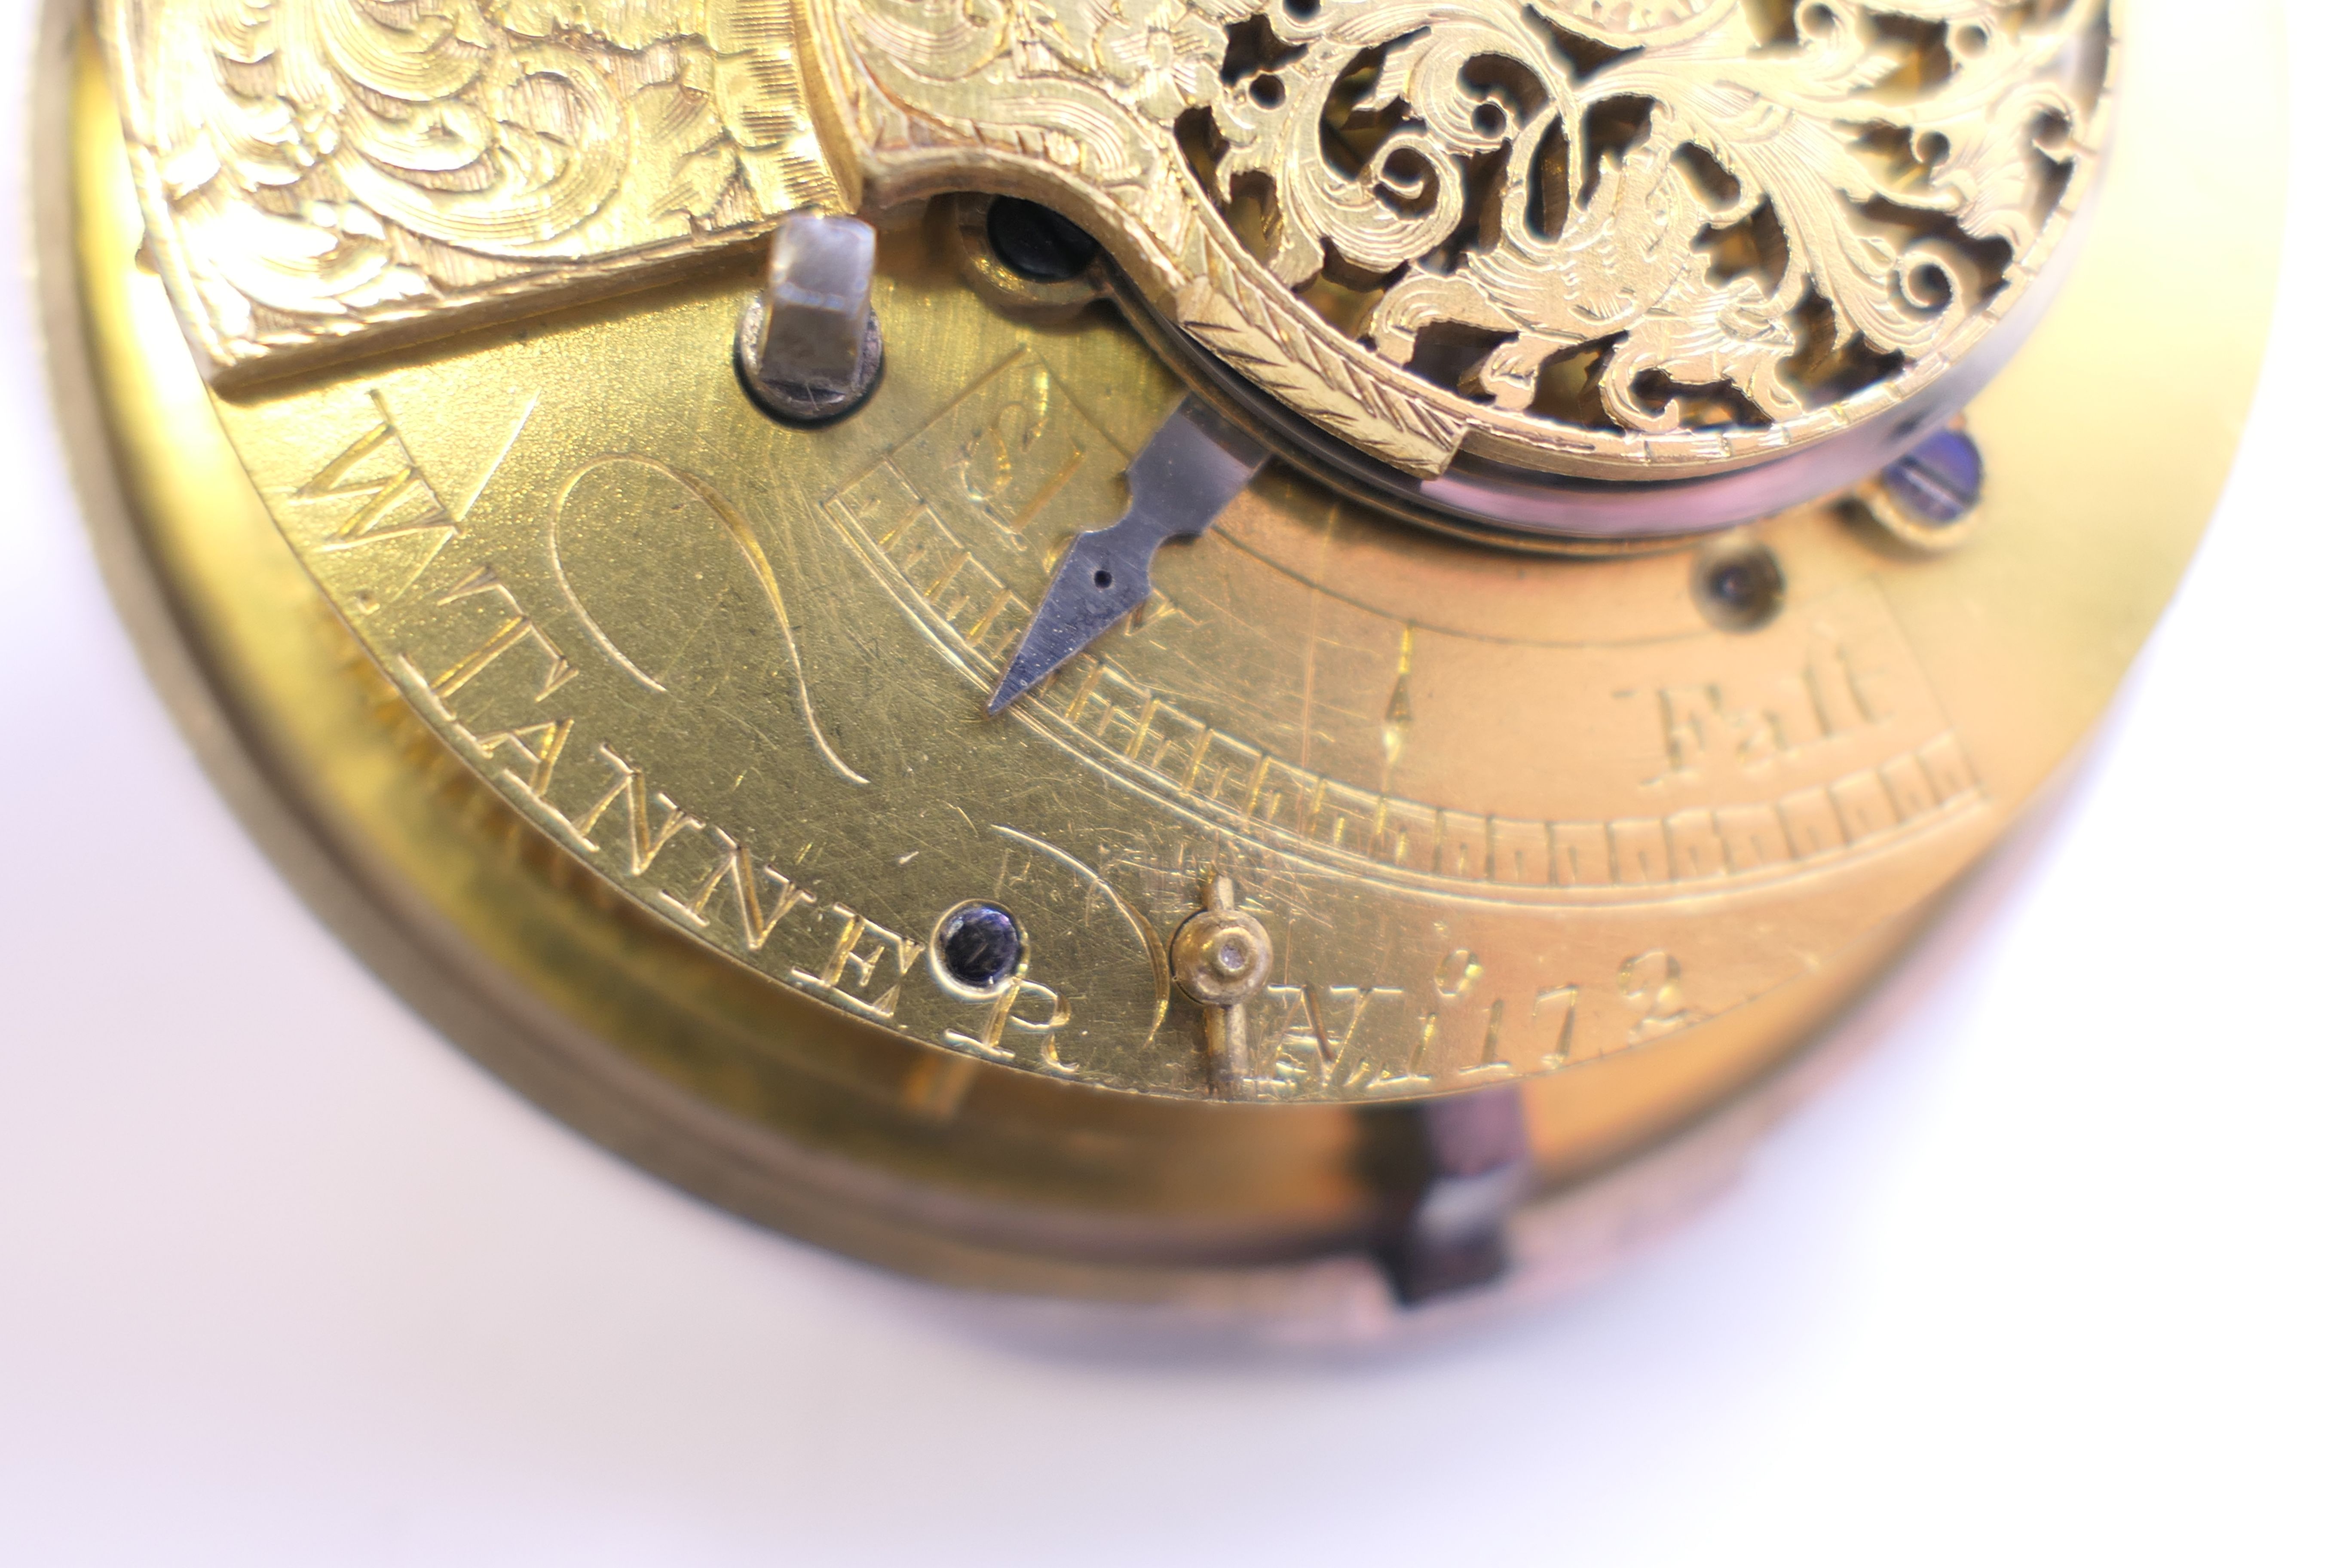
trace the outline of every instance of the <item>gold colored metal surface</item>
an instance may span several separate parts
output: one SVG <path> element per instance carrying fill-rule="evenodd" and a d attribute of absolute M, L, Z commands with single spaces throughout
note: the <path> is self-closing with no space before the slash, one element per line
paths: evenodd
<path fill-rule="evenodd" d="M 1120 469 L 1176 393 L 1162 369 L 1118 330 L 1027 331 L 993 317 L 913 232 L 892 246 L 877 292 L 893 369 L 858 416 L 811 431 L 779 428 L 741 395 L 728 354 L 740 284 L 584 321 L 541 320 L 483 341 L 223 405 L 224 424 L 282 531 L 403 695 L 484 781 L 647 911 L 740 964 L 908 1037 L 1086 1085 L 1181 1096 L 1213 1092 L 1212 1074 L 1169 986 L 1164 950 L 1213 853 L 1279 937 L 1244 1095 L 1293 1100 L 1412 1095 L 1538 1074 L 1644 1047 L 1788 984 L 1948 879 L 1994 832 L 1984 742 L 1963 742 L 1889 599 L 1890 569 L 1825 508 L 1765 531 L 1795 585 L 1788 613 L 1746 634 L 1710 626 L 1671 555 L 1596 574 L 1568 562 L 1520 567 L 1338 507 L 1296 480 L 1261 483 L 1201 545 L 1163 557 L 1159 594 L 1131 625 L 992 723 L 980 707 L 1066 537 L 1118 511 Z M 1022 983 L 982 1005 L 929 982 L 921 942 L 943 911 L 976 895 L 1005 902 L 1031 935 Z M 1675 1005 L 1633 977 L 1671 961 L 1685 976 Z M 656 395 L 614 396 L 662 364 Z"/>
<path fill-rule="evenodd" d="M 1205 1006 L 1228 1007 L 1245 1002 L 1262 990 L 1271 973 L 1274 944 L 1262 923 L 1236 904 L 1230 879 L 1216 877 L 1207 908 L 1181 924 L 1171 944 L 1171 968 L 1177 984 L 1191 998 Z"/>
<path fill-rule="evenodd" d="M 152 0 L 108 0 L 100 7 L 119 81 L 134 179 L 147 214 L 152 253 L 211 372 L 302 363 L 341 345 L 398 341 L 488 314 L 544 308 L 549 299 L 639 285 L 696 255 L 742 242 L 793 207 L 841 202 L 806 112 L 788 8 L 778 0 L 661 0 L 617 5 L 455 0 L 380 6 L 352 0 L 293 0 L 251 7 Z"/>
<path fill-rule="evenodd" d="M 165 274 L 215 364 L 234 368 L 537 290 L 604 285 L 756 229 L 791 204 L 835 204 L 846 186 L 878 209 L 950 186 L 1034 195 L 1083 216 L 1161 312 L 1267 391 L 1352 445 L 1411 474 L 1438 475 L 1462 449 L 1536 469 L 1602 478 L 1697 475 L 1786 456 L 1891 412 L 2021 317 L 2093 184 L 2111 58 L 2106 0 L 1685 0 L 1682 3 L 1275 5 L 1269 0 L 1135 0 L 1126 5 L 814 0 L 797 23 L 783 4 L 373 6 L 361 0 L 293 0 L 258 12 L 110 0 L 138 180 Z"/>
<path fill-rule="evenodd" d="M 1171 978 L 1178 990 L 1202 1006 L 1204 1045 L 1213 1088 L 1228 1095 L 1245 1092 L 1253 1080 L 1254 1058 L 1248 1029 L 1250 1005 L 1262 994 L 1273 971 L 1275 946 L 1265 925 L 1238 903 L 1232 879 L 1218 873 L 1210 878 L 1203 909 L 1180 924 L 1168 948 Z M 1327 1028 L 1318 1046 L 1328 1038 Z"/>
<path fill-rule="evenodd" d="M 2130 89 L 2077 279 L 2010 373 L 1969 413 L 1990 477 L 1968 547 L 1934 557 L 1893 546 L 1832 498 L 1730 539 L 1771 552 L 1784 596 L 1761 625 L 1722 624 L 1694 592 L 1695 552 L 1589 562 L 1517 557 L 1394 527 L 1274 470 L 1201 542 L 1161 552 L 1158 596 L 1134 622 L 994 723 L 981 704 L 1064 539 L 1118 513 L 1120 466 L 1176 396 L 1174 380 L 1105 310 L 1047 325 L 997 313 L 967 286 L 947 219 L 887 233 L 875 300 L 891 342 L 888 374 L 858 415 L 814 431 L 780 428 L 751 406 L 729 363 L 751 258 L 666 287 L 208 395 L 159 280 L 133 260 L 159 250 L 94 53 L 79 57 L 70 132 L 75 207 L 44 220 L 74 246 L 61 353 L 104 420 L 84 457 L 122 487 L 131 541 L 237 754 L 410 959 L 387 963 L 423 1006 L 546 1103 L 700 1192 L 832 1246 L 942 1278 L 1027 1289 L 1164 1299 L 1213 1271 L 1364 1246 L 1386 1201 L 1368 1171 L 1391 1102 L 1516 1082 L 1540 1186 L 1579 1191 L 1768 1087 L 2031 798 L 2096 718 L 2185 563 L 2226 470 L 2262 336 L 2277 201 L 2265 116 L 2191 126 L 2166 111 L 2218 68 L 2265 80 L 2262 40 L 2203 30 L 2185 3 L 2137 6 Z M 1171 971 L 1171 939 L 1225 873 L 1272 947 L 1265 986 L 1233 1007 L 1247 1060 L 1221 1070 L 1218 1028 Z M 985 997 L 940 984 L 925 951 L 941 913 L 982 897 L 1021 917 L 1026 967 Z M 1745 9 L 1606 6 L 1581 21 L 1704 37 Z M 2083 366 L 2133 397 L 2085 398 Z"/>
<path fill-rule="evenodd" d="M 1087 210 L 1164 311 L 1239 369 L 1333 432 L 1409 472 L 1436 473 L 1461 447 L 1539 468 L 1606 477 L 1694 472 L 1784 453 L 1836 433 L 1925 386 L 1981 340 L 2031 286 L 2087 188 L 2106 61 L 2105 6 L 1971 0 L 1829 4 L 1615 9 L 1614 24 L 1591 27 L 1594 6 L 1166 5 L 1095 23 L 1083 7 L 1024 7 L 973 18 L 950 6 L 835 5 L 854 68 L 824 78 L 866 140 L 869 189 L 934 179 L 943 141 L 977 141 L 1011 165 L 992 181 L 1093 185 Z M 1640 51 L 1591 66 L 1593 47 Z"/>

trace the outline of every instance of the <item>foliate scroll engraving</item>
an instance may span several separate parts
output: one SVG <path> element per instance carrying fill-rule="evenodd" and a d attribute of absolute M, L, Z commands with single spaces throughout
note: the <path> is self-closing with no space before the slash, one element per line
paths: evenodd
<path fill-rule="evenodd" d="M 191 334 L 215 373 L 299 358 L 363 331 L 380 338 L 443 312 L 615 285 L 645 266 L 741 239 L 792 206 L 840 199 L 805 114 L 789 14 L 778 0 L 114 0 L 103 9 L 112 65 L 152 247 Z"/>
<path fill-rule="evenodd" d="M 118 86 L 158 265 L 215 370 L 289 360 L 360 333 L 395 337 L 448 311 L 640 281 L 644 268 L 750 237 L 792 205 L 842 199 L 817 129 L 877 204 L 961 186 L 1044 195 L 1097 228 L 1159 309 L 1279 399 L 1405 470 L 1438 473 L 1460 448 L 1563 473 L 1654 478 L 1754 460 L 1830 437 L 1928 386 L 1996 329 L 2049 263 L 2090 185 L 2112 64 L 2105 0 L 105 0 Z"/>
<path fill-rule="evenodd" d="M 1465 0 L 1433 10 L 1415 0 L 852 0 L 837 16 L 856 67 L 845 92 L 875 172 L 931 178 L 958 143 L 1001 161 L 997 183 L 1057 182 L 1109 225 L 1166 310 L 1248 374 L 1336 431 L 1413 470 L 1434 471 L 1462 439 L 1540 467 L 1600 473 L 1696 467 L 1764 454 L 1829 435 L 1926 385 L 1984 338 L 2045 265 L 2089 184 L 2111 60 L 2105 0 Z"/>
<path fill-rule="evenodd" d="M 1775 29 L 1741 5 L 1686 39 L 1604 58 L 1573 34 L 1574 7 L 1495 9 L 1431 26 L 1423 5 L 1381 1 L 1266 16 L 1267 49 L 1216 98 L 1214 183 L 1229 211 L 1244 182 L 1262 182 L 1261 248 L 1278 279 L 1377 298 L 1352 324 L 1388 360 L 1419 363 L 1504 409 L 1528 409 L 1548 367 L 1584 350 L 1591 405 L 1560 388 L 1558 417 L 1656 436 L 1702 424 L 1785 422 L 1951 347 L 2042 232 L 2079 152 L 2073 136 L 2088 114 L 2063 68 L 2096 10 L 2078 3 L 2052 16 L 2013 0 L 1805 0 Z M 1710 414 L 1671 390 L 1721 394 Z"/>

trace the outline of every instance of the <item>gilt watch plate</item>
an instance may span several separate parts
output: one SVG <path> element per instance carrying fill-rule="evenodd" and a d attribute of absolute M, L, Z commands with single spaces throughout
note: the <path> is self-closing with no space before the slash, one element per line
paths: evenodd
<path fill-rule="evenodd" d="M 556 1112 L 674 1179 L 784 1229 L 902 1269 L 1012 1293 L 1159 1302 L 1325 1338 L 1576 1273 L 1718 1172 L 1809 1077 L 1807 1045 L 2064 767 L 2164 605 L 2226 475 L 2264 329 L 2281 183 L 2270 25 L 2178 0 L 1698 0 L 1399 8 L 1381 0 L 616 5 L 295 0 L 259 9 L 108 0 L 49 14 L 42 258 L 61 402 L 121 595 L 226 784 L 323 908 L 428 1016 Z M 1027 677 L 1020 658 L 1092 591 L 1123 595 Z"/>

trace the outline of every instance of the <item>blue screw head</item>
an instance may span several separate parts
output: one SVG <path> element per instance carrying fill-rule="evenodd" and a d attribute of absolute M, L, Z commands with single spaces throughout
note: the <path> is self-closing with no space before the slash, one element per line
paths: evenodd
<path fill-rule="evenodd" d="M 933 940 L 940 968 L 953 983 L 975 991 L 993 991 L 1013 975 L 1019 965 L 1024 941 L 1017 920 L 1003 907 L 983 900 L 961 904 L 942 919 Z"/>
<path fill-rule="evenodd" d="M 1889 498 L 1915 521 L 1935 529 L 1953 526 L 1972 512 L 1983 496 L 1984 461 L 1977 444 L 1963 429 L 1948 428 L 1937 432 L 1882 472 L 1881 482 Z"/>

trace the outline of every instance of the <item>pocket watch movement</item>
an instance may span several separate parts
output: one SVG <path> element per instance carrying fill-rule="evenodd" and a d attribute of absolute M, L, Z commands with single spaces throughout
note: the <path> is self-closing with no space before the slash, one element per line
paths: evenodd
<path fill-rule="evenodd" d="M 1312 1342 L 1401 1331 L 1576 1280 L 1708 1188 L 1825 1065 L 1814 1042 L 2066 764 L 2164 605 L 2226 475 L 2265 322 L 2275 191 L 2230 175 L 2275 154 L 2273 107 L 2183 115 L 2212 79 L 2268 80 L 2263 33 L 2165 0 L 280 0 L 268 6 L 57 0 L 41 224 L 59 399 L 125 605 L 222 782 L 327 918 L 452 1039 L 583 1132 L 721 1205 L 860 1259 L 999 1295 L 1108 1301 Z"/>

